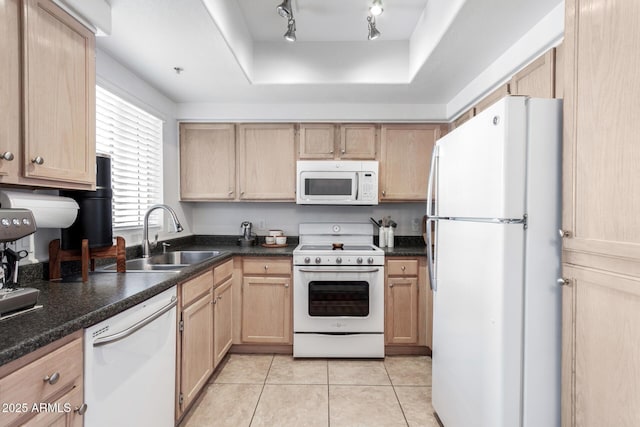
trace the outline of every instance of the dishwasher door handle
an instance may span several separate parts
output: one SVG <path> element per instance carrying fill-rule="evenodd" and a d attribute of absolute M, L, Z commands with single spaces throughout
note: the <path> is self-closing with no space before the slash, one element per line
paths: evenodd
<path fill-rule="evenodd" d="M 93 343 L 93 347 L 98 347 L 124 339 L 155 320 L 172 309 L 177 305 L 177 298 L 172 295 L 171 301 L 154 313 L 119 332 L 106 336 L 97 338 Z"/>

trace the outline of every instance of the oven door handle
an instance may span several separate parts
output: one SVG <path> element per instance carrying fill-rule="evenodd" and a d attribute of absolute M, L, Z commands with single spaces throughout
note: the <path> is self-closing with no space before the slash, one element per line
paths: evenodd
<path fill-rule="evenodd" d="M 380 269 L 376 268 L 364 270 L 342 269 L 310 269 L 300 268 L 298 271 L 308 273 L 374 273 L 380 271 Z"/>

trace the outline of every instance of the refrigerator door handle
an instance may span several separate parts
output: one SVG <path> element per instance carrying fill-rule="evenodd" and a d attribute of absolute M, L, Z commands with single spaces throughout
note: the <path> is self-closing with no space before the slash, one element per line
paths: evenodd
<path fill-rule="evenodd" d="M 433 187 L 436 183 L 437 176 L 436 171 L 438 159 L 438 154 L 439 148 L 437 144 L 433 149 L 432 153 L 427 192 L 427 216 L 432 217 L 436 215 L 435 211 L 435 201 L 433 198 L 434 194 L 433 191 Z"/>
<path fill-rule="evenodd" d="M 435 266 L 435 247 L 432 247 L 433 243 L 432 235 L 431 230 L 431 223 L 434 223 L 437 227 L 437 221 L 428 216 L 426 221 L 427 251 L 427 264 L 429 276 L 430 288 L 433 292 L 437 291 L 436 277 Z"/>

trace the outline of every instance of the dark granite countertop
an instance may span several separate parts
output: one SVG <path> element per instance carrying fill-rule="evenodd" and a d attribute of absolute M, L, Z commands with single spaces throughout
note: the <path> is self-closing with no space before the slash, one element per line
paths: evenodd
<path fill-rule="evenodd" d="M 290 238 L 286 248 L 267 248 L 260 245 L 248 247 L 236 246 L 235 237 L 227 238 L 216 236 L 190 236 L 172 241 L 172 250 L 218 250 L 222 253 L 215 258 L 193 266 L 183 268 L 180 273 L 160 272 L 131 272 L 122 274 L 99 272 L 90 273 L 88 283 L 83 283 L 79 275 L 73 275 L 60 281 L 30 280 L 23 285 L 40 289 L 39 303 L 43 308 L 0 321 L 0 365 L 5 364 L 67 335 L 95 324 L 146 300 L 202 271 L 215 265 L 235 255 L 250 256 L 285 256 L 290 257 L 298 242 L 296 237 Z M 398 240 L 394 248 L 385 248 L 385 255 L 390 256 L 426 256 L 426 247 L 416 239 Z M 139 256 L 133 249 L 127 258 Z"/>

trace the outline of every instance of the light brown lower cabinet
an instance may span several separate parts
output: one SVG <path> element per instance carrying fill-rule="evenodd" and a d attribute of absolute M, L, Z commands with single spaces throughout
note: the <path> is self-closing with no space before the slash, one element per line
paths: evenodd
<path fill-rule="evenodd" d="M 233 301 L 232 294 L 233 286 L 233 281 L 232 277 L 228 277 L 226 281 L 219 285 L 214 290 L 214 314 L 214 367 L 216 367 L 225 356 L 232 344 L 232 337 Z"/>
<path fill-rule="evenodd" d="M 214 364 L 213 341 L 214 337 L 213 296 L 213 271 L 210 270 L 181 284 L 181 309 L 179 321 L 179 340 L 180 346 L 179 361 L 178 391 L 177 396 L 178 402 L 177 411 L 178 415 L 188 408 L 208 379 L 213 372 Z"/>
<path fill-rule="evenodd" d="M 292 287 L 291 266 L 291 259 L 261 258 L 244 258 L 243 263 L 242 304 L 242 342 L 249 343 L 292 344 L 292 304 L 291 291 Z"/>
<path fill-rule="evenodd" d="M 0 425 L 59 426 L 83 426 L 83 413 L 89 409 L 83 405 L 84 398 L 83 377 L 83 340 L 81 332 L 53 343 L 4 366 L 0 372 L 6 369 L 9 373 L 0 379 L 0 402 L 3 406 L 0 415 Z M 20 366 L 14 370 L 9 370 L 14 366 Z"/>
<path fill-rule="evenodd" d="M 562 425 L 586 427 L 607 426 L 625 427 L 638 426 L 640 421 L 640 278 L 564 264 L 562 276 L 569 281 L 563 288 L 563 324 L 562 343 L 563 347 L 562 364 Z"/>
<path fill-rule="evenodd" d="M 418 259 L 395 259 L 387 261 L 387 267 L 385 315 L 385 340 L 387 344 L 417 344 L 419 329 L 418 270 Z"/>

